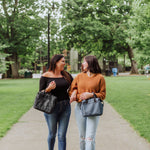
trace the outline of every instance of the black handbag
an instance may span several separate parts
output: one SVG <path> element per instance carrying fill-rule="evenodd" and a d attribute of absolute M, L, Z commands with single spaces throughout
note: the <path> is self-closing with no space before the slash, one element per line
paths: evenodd
<path fill-rule="evenodd" d="M 52 113 L 55 107 L 57 101 L 57 97 L 51 94 L 52 93 L 48 93 L 41 91 L 39 91 L 36 96 L 34 104 L 33 108 L 34 107 L 36 109 L 49 114 Z"/>
<path fill-rule="evenodd" d="M 103 111 L 104 103 L 99 97 L 98 99 L 94 93 L 94 97 L 86 100 L 83 100 L 81 103 L 81 111 L 83 116 L 86 117 L 95 116 L 99 116 L 103 114 Z"/>

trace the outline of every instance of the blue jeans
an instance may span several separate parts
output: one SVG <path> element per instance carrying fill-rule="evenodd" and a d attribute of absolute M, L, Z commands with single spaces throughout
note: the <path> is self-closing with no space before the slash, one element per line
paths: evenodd
<path fill-rule="evenodd" d="M 44 114 L 48 127 L 49 133 L 47 141 L 48 141 L 48 146 L 49 150 L 53 150 L 54 149 L 55 139 L 57 131 L 57 124 L 58 126 L 58 149 L 61 150 L 66 150 L 66 134 L 69 122 L 71 111 L 71 109 L 69 101 L 62 101 L 64 102 L 59 103 L 61 102 L 57 103 L 57 104 L 53 113 L 49 114 L 45 113 Z"/>
<path fill-rule="evenodd" d="M 75 109 L 75 114 L 77 125 L 79 130 L 80 140 L 80 150 L 95 150 L 95 139 L 96 131 L 98 124 L 100 116 L 99 118 L 99 116 L 89 117 L 83 117 L 82 114 L 80 107 L 80 105 L 81 104 L 77 103 Z"/>

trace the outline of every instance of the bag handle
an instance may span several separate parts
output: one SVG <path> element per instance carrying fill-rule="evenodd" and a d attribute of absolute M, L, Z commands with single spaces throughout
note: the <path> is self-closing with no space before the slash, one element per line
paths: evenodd
<path fill-rule="evenodd" d="M 95 98 L 97 98 L 97 95 L 93 92 L 92 92 L 94 99 L 94 101 L 96 101 Z M 103 103 L 104 105 L 104 103 L 100 98 L 101 103 Z"/>
<path fill-rule="evenodd" d="M 97 98 L 96 94 L 93 92 L 92 93 L 94 98 Z"/>

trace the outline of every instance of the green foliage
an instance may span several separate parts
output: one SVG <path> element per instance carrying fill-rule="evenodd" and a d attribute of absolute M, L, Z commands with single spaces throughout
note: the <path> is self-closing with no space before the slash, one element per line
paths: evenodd
<path fill-rule="evenodd" d="M 6 53 L 12 54 L 9 58 L 17 64 L 17 60 L 23 60 L 21 63 L 22 67 L 26 67 L 29 63 L 31 69 L 33 63 L 37 62 L 40 56 L 41 55 L 43 57 L 47 55 L 47 23 L 48 19 L 46 15 L 50 14 L 50 56 L 51 56 L 57 53 L 61 53 L 65 49 L 69 50 L 73 47 L 78 50 L 82 57 L 94 51 L 94 55 L 109 57 L 113 55 L 126 54 L 129 48 L 133 49 L 133 52 L 140 51 L 149 56 L 150 38 L 149 23 L 150 17 L 150 2 L 146 0 L 139 0 L 141 1 L 133 0 L 90 0 L 92 1 L 84 0 L 62 0 L 61 5 L 54 1 L 44 0 L 46 1 L 36 0 L 25 0 L 7 1 L 3 0 L 0 4 L 1 8 L 0 12 L 0 39 L 2 44 L 7 45 L 7 47 L 3 47 L 1 50 Z M 134 57 L 129 59 L 131 60 L 136 60 Z M 39 55 L 39 49 L 42 49 L 41 52 Z M 43 63 L 39 62 L 38 65 Z"/>
<path fill-rule="evenodd" d="M 148 55 L 150 54 L 150 27 L 149 29 L 150 21 L 150 2 L 147 2 L 143 0 L 139 1 L 134 0 L 132 7 L 133 11 L 133 14 L 128 21 L 128 30 L 126 30 L 127 35 L 128 33 L 129 38 L 127 38 L 127 41 L 132 47 L 145 54 Z"/>
<path fill-rule="evenodd" d="M 19 72 L 19 76 L 22 77 L 26 76 L 25 75 L 25 72 L 30 73 L 32 73 L 32 70 L 25 69 L 21 69 L 17 72 Z"/>
<path fill-rule="evenodd" d="M 6 57 L 10 56 L 8 55 L 10 54 L 7 54 L 0 52 L 0 73 L 2 73 L 2 74 L 6 72 L 8 69 L 8 65 L 12 63 L 11 61 L 6 61 Z"/>
<path fill-rule="evenodd" d="M 62 3 L 62 7 L 61 11 L 63 15 L 62 22 L 63 29 L 62 30 L 62 34 L 67 45 L 69 47 L 74 47 L 82 52 L 81 50 L 84 49 L 89 52 L 93 51 L 98 52 L 98 51 L 105 54 L 105 55 L 111 52 L 116 50 L 119 53 L 123 53 L 127 52 L 125 50 L 127 46 L 126 39 L 128 35 L 124 33 L 125 28 L 127 28 L 127 21 L 130 15 L 131 11 L 131 4 L 130 6 L 131 1 L 125 0 L 127 1 L 121 0 L 122 1 L 114 0 L 115 1 L 107 0 L 104 1 L 100 0 L 85 1 L 77 0 L 78 1 L 70 0 L 72 1 L 63 0 Z"/>
<path fill-rule="evenodd" d="M 137 59 L 139 60 L 137 61 L 139 66 L 138 67 L 138 68 L 142 68 L 144 66 L 148 64 L 150 64 L 150 56 L 141 55 L 141 57 L 140 55 Z"/>
<path fill-rule="evenodd" d="M 30 55 L 36 48 L 36 46 L 43 31 L 45 31 L 45 28 L 47 28 L 47 23 L 41 14 L 42 13 L 44 12 L 47 6 L 48 1 L 43 1 L 45 2 L 41 3 L 40 0 L 23 0 L 7 1 L 3 0 L 0 4 L 0 9 L 1 7 L 0 14 L 0 20 L 1 18 L 0 27 L 0 35 L 1 43 L 7 45 L 7 47 L 2 48 L 2 51 L 7 54 L 12 54 L 7 58 L 9 61 L 13 61 L 12 66 L 11 64 L 12 76 L 14 77 L 18 77 L 18 62 L 20 55 Z"/>
<path fill-rule="evenodd" d="M 2 72 L 2 74 L 6 72 L 7 68 L 7 64 L 10 63 L 4 59 L 8 56 L 9 56 L 9 55 L 2 52 L 2 49 L 7 47 L 8 46 L 0 43 L 0 75 Z"/>
<path fill-rule="evenodd" d="M 5 52 L 8 53 L 13 53 L 22 54 L 24 55 L 31 52 L 27 47 L 34 47 L 36 41 L 41 34 L 40 31 L 43 30 L 44 26 L 44 22 L 42 18 L 40 17 L 39 16 L 40 11 L 37 9 L 39 9 L 39 5 L 36 2 L 36 0 L 26 1 L 21 1 L 11 2 L 7 1 L 7 2 L 3 0 L 3 1 L 1 4 L 2 9 L 0 17 L 2 21 L 1 20 L 0 27 L 1 25 L 0 32 L 1 42 L 6 44 L 10 47 L 4 49 Z"/>
<path fill-rule="evenodd" d="M 61 12 L 63 15 L 61 22 L 62 30 L 62 35 L 69 49 L 73 47 L 77 49 L 82 53 L 86 55 L 92 51 L 95 51 L 98 55 L 98 52 L 105 56 L 109 56 L 116 51 L 119 54 L 128 54 L 132 68 L 130 73 L 137 73 L 137 64 L 135 59 L 134 54 L 137 49 L 141 50 L 147 54 L 150 52 L 148 48 L 150 47 L 149 42 L 150 31 L 149 30 L 149 18 L 150 12 L 149 14 L 150 7 L 148 1 L 126 0 L 112 0 L 114 1 L 108 0 L 103 1 L 101 0 L 83 1 L 79 0 L 73 1 L 75 0 L 66 1 L 68 0 L 62 0 L 62 7 Z M 139 6 L 136 5 L 138 2 Z"/>
<path fill-rule="evenodd" d="M 47 0 L 43 1 L 39 0 L 28 0 L 22 1 L 24 0 L 9 1 L 5 1 L 3 0 L 0 4 L 1 9 L 0 12 L 1 12 L 0 19 L 1 19 L 0 26 L 0 38 L 2 43 L 7 44 L 7 48 L 2 48 L 3 52 L 7 53 L 12 54 L 8 59 L 11 59 L 17 67 L 18 60 L 22 60 L 23 60 L 23 64 L 22 61 L 21 62 L 21 67 L 25 67 L 29 64 L 28 68 L 30 68 L 33 66 L 31 64 L 38 60 L 38 59 L 34 57 L 33 58 L 31 57 L 35 55 L 33 51 L 37 51 L 40 49 L 38 48 L 42 49 L 42 56 L 47 56 L 47 36 L 48 32 L 47 28 L 48 24 L 48 19 L 47 17 L 49 13 L 50 15 L 50 39 L 51 37 L 50 44 L 50 52 L 51 56 L 56 53 L 60 53 L 60 48 L 62 48 L 63 43 L 60 38 L 58 34 L 58 29 L 59 31 L 60 27 L 57 16 L 58 14 L 58 3 Z M 19 69 L 17 68 L 12 67 L 12 73 L 17 70 Z M 36 52 L 38 56 L 40 54 L 37 52 Z"/>
<path fill-rule="evenodd" d="M 62 32 L 64 39 L 67 43 L 68 48 L 74 47 L 78 49 L 82 50 L 82 48 L 89 52 L 93 51 L 93 50 L 97 51 L 101 51 L 103 47 L 103 39 L 108 40 L 110 39 L 110 27 L 105 24 L 109 24 L 110 2 L 109 0 L 105 1 L 106 2 L 100 1 L 80 1 L 82 0 L 72 1 L 74 0 L 69 1 L 63 0 L 62 3 L 63 7 L 62 7 L 61 11 L 63 15 L 62 21 L 62 25 L 63 27 Z M 108 7 L 105 6 L 107 5 Z"/>

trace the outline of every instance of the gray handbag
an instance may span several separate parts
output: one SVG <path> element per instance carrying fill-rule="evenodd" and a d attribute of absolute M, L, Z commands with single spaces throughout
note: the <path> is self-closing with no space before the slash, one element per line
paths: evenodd
<path fill-rule="evenodd" d="M 103 103 L 102 99 L 101 101 L 99 97 L 98 99 L 94 93 L 94 97 L 86 100 L 83 100 L 81 103 L 81 111 L 83 116 L 86 117 L 95 116 L 99 116 L 103 114 L 104 101 Z"/>
<path fill-rule="evenodd" d="M 34 107 L 36 109 L 49 114 L 52 113 L 55 107 L 57 101 L 57 97 L 51 94 L 52 93 L 48 93 L 41 91 L 39 91 L 36 96 L 34 104 L 33 108 Z"/>

